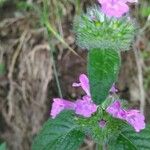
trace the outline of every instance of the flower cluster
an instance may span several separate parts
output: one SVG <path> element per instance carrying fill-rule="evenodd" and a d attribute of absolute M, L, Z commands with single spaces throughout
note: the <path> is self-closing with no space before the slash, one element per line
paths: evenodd
<path fill-rule="evenodd" d="M 130 125 L 134 127 L 135 131 L 138 132 L 143 129 L 145 128 L 145 124 L 144 119 L 145 121 L 144 115 L 141 114 L 139 110 L 134 109 L 128 110 L 123 109 L 121 106 L 120 100 L 119 102 L 118 100 L 116 101 L 107 108 L 106 111 L 114 117 L 117 118 L 127 121 Z"/>
<path fill-rule="evenodd" d="M 102 10 L 107 16 L 112 17 L 120 18 L 121 16 L 129 11 L 129 8 L 127 4 L 126 4 L 127 2 L 132 3 L 138 2 L 138 0 L 98 0 L 98 1 L 102 6 L 101 8 Z"/>
<path fill-rule="evenodd" d="M 72 87 L 83 87 L 81 88 L 85 91 L 86 95 L 81 98 L 83 99 L 78 99 L 74 102 L 71 102 L 67 100 L 59 98 L 54 98 L 53 101 L 51 112 L 50 114 L 52 118 L 55 118 L 59 113 L 65 109 L 74 110 L 77 115 L 80 115 L 87 118 L 92 116 L 92 114 L 96 112 L 98 107 L 97 105 L 93 103 L 90 92 L 89 80 L 85 74 L 81 74 L 79 78 L 80 83 L 73 83 Z M 140 110 L 131 109 L 133 110 L 126 110 L 121 107 L 121 105 L 120 101 L 117 100 L 109 106 L 106 110 L 106 111 L 114 117 L 117 118 L 124 120 L 134 127 L 135 131 L 138 132 L 143 129 L 145 128 L 144 116 L 138 111 Z M 115 94 L 118 90 L 116 89 L 114 83 L 110 90 L 110 93 Z M 107 121 L 103 120 L 102 119 L 99 123 L 99 126 L 103 128 L 106 125 Z"/>
<path fill-rule="evenodd" d="M 67 109 L 74 110 L 76 114 L 80 115 L 84 117 L 91 117 L 92 114 L 97 111 L 97 107 L 96 104 L 93 103 L 91 97 L 90 92 L 89 81 L 86 75 L 82 74 L 81 74 L 79 78 L 80 83 L 73 83 L 72 87 L 83 87 L 81 88 L 85 91 L 86 95 L 81 98 L 83 99 L 76 99 L 78 100 L 74 102 L 70 102 L 70 101 L 59 98 L 54 98 L 53 100 L 52 109 L 50 115 L 53 117 L 51 118 L 55 118 L 59 113 L 65 109 Z"/>

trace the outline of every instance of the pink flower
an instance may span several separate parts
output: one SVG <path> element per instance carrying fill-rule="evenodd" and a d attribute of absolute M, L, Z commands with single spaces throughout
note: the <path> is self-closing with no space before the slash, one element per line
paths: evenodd
<path fill-rule="evenodd" d="M 102 129 L 103 128 L 106 126 L 106 121 L 102 119 L 102 120 L 99 121 L 99 125 Z"/>
<path fill-rule="evenodd" d="M 94 104 L 89 96 L 85 96 L 81 99 L 79 99 L 75 102 L 70 102 L 70 101 L 59 98 L 55 98 L 53 102 L 51 111 L 50 116 L 51 114 L 52 118 L 55 118 L 59 113 L 65 109 L 74 110 L 76 114 L 80 115 L 84 117 L 91 117 L 91 115 L 97 111 L 97 107 L 96 104 Z"/>
<path fill-rule="evenodd" d="M 115 86 L 115 84 L 113 84 L 110 90 L 110 93 L 115 94 L 117 91 L 118 93 L 118 90 Z"/>
<path fill-rule="evenodd" d="M 75 87 L 82 87 L 82 88 L 86 93 L 89 97 L 90 95 L 90 90 L 89 81 L 88 77 L 84 74 L 81 74 L 79 77 L 79 81 L 81 82 L 77 83 L 73 83 L 72 86 Z"/>
<path fill-rule="evenodd" d="M 69 109 L 74 110 L 75 108 L 75 104 L 74 103 L 67 100 L 66 100 L 59 98 L 54 98 L 53 101 L 52 108 L 50 114 L 52 117 L 53 118 L 55 118 L 59 113 L 65 109 Z"/>
<path fill-rule="evenodd" d="M 120 1 L 114 2 L 109 2 L 110 1 L 112 0 L 108 0 L 108 1 L 108 3 L 106 3 L 102 4 L 102 9 L 101 7 L 102 10 L 107 16 L 112 17 L 120 18 L 123 14 L 129 11 L 129 9 L 128 5 L 127 5 L 124 3 Z"/>
<path fill-rule="evenodd" d="M 120 101 L 115 101 L 114 103 L 109 106 L 106 110 L 106 111 L 114 117 L 117 118 L 127 121 L 130 125 L 134 127 L 135 131 L 138 132 L 143 129 L 145 128 L 145 121 L 144 123 L 145 118 L 144 115 L 141 114 L 139 110 L 131 109 L 133 110 L 124 110 L 121 106 L 121 105 Z"/>
<path fill-rule="evenodd" d="M 132 110 L 126 111 L 126 117 L 127 115 L 126 120 L 126 121 L 133 126 L 136 132 L 139 132 L 140 130 L 145 128 L 145 124 L 144 120 L 145 120 L 144 116 L 139 112 L 141 111 L 135 110 L 134 109 Z"/>
<path fill-rule="evenodd" d="M 83 99 L 79 99 L 74 103 L 76 104 L 75 109 L 75 113 L 79 115 L 81 115 L 85 117 L 91 117 L 91 115 L 97 111 L 97 107 L 96 104 L 95 104 L 90 100 L 92 99 L 88 96 L 84 96 Z"/>
<path fill-rule="evenodd" d="M 101 10 L 102 8 L 103 14 L 104 12 L 107 16 L 112 17 L 120 18 L 121 16 L 129 11 L 129 8 L 127 4 L 126 3 L 128 2 L 133 3 L 138 1 L 136 0 L 98 0 L 98 2 L 102 5 Z"/>
<path fill-rule="evenodd" d="M 121 107 L 120 101 L 116 101 L 105 110 L 114 117 L 121 119 L 123 119 L 127 116 L 126 115 L 125 109 L 124 111 Z"/>
<path fill-rule="evenodd" d="M 70 101 L 59 98 L 55 98 L 53 101 L 52 107 L 50 115 L 53 117 L 51 118 L 55 118 L 59 113 L 65 109 L 74 110 L 76 114 L 86 117 L 91 117 L 91 115 L 97 111 L 97 107 L 96 104 L 93 103 L 90 95 L 89 85 L 89 81 L 86 75 L 82 74 L 79 77 L 79 81 L 81 82 L 77 83 L 73 83 L 74 88 L 75 87 L 79 87 L 81 86 L 86 93 L 88 95 L 83 96 L 82 99 L 79 99 L 75 102 L 70 102 Z"/>

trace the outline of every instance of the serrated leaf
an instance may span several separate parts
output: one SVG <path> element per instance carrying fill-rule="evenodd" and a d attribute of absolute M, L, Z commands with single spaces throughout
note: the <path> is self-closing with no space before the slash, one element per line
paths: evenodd
<path fill-rule="evenodd" d="M 116 80 L 118 75 L 118 71 L 120 66 L 120 56 L 118 52 L 114 50 L 108 49 L 110 50 L 92 49 L 91 49 L 88 54 L 88 72 L 90 83 L 90 91 L 92 96 L 92 100 L 97 104 L 100 104 L 105 100 L 109 93 L 109 91 L 112 85 Z"/>
<path fill-rule="evenodd" d="M 49 119 L 44 125 L 42 130 L 41 130 L 39 134 L 35 140 L 32 147 L 32 150 L 77 150 L 80 145 L 83 141 L 84 137 L 84 135 L 80 130 L 79 132 L 79 127 L 76 123 L 74 114 L 70 111 L 65 111 L 59 114 L 57 118 L 53 119 Z"/>
<path fill-rule="evenodd" d="M 2 143 L 0 146 L 0 150 L 6 150 L 6 143 Z"/>
<path fill-rule="evenodd" d="M 115 149 L 120 150 L 150 150 L 150 126 L 146 126 L 148 127 L 146 128 L 140 132 L 138 133 L 135 132 L 133 128 L 128 126 L 129 127 L 124 128 L 122 132 L 120 134 L 115 140 L 116 141 L 110 141 L 112 142 L 108 144 L 109 148 L 109 150 L 117 150 Z"/>

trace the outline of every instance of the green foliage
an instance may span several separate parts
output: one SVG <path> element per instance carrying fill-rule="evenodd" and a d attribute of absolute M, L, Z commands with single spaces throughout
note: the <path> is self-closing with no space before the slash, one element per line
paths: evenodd
<path fill-rule="evenodd" d="M 107 142 L 113 138 L 115 136 L 119 135 L 120 131 L 120 130 L 125 123 L 122 121 L 118 119 L 112 117 L 107 113 L 100 107 L 99 107 L 97 112 L 90 118 L 79 118 L 77 119 L 77 123 L 81 126 L 81 130 L 87 135 L 91 136 L 93 140 L 97 143 L 102 144 L 105 142 L 103 141 Z M 99 125 L 99 121 L 102 120 L 102 119 L 106 121 L 106 126 L 103 128 L 102 129 Z"/>
<path fill-rule="evenodd" d="M 109 93 L 109 91 L 112 85 L 116 80 L 117 78 L 118 72 L 120 65 L 120 56 L 118 52 L 110 49 L 106 50 L 97 49 L 93 49 L 89 51 L 88 56 L 88 73 L 90 84 L 90 89 L 92 97 L 92 99 L 96 104 L 100 104 L 105 100 Z"/>
<path fill-rule="evenodd" d="M 0 150 L 6 150 L 6 143 L 2 143 L 0 146 Z"/>
<path fill-rule="evenodd" d="M 70 111 L 63 111 L 58 117 L 54 119 L 50 119 L 44 124 L 43 128 L 38 135 L 33 144 L 32 149 L 35 150 L 77 150 L 77 149 L 83 141 L 84 137 L 84 135 L 80 130 L 79 132 L 79 127 L 77 123 L 76 125 L 76 122 L 74 114 Z"/>
<path fill-rule="evenodd" d="M 95 48 L 108 49 L 112 48 L 115 50 L 128 50 L 132 40 L 134 39 L 135 25 L 128 16 L 123 17 L 119 19 L 111 18 L 106 17 L 100 10 L 100 8 L 96 7 L 92 8 L 89 8 L 87 12 L 87 14 L 84 14 L 75 18 L 74 25 L 74 30 L 76 34 L 76 40 L 78 45 L 83 48 L 91 49 Z"/>
<path fill-rule="evenodd" d="M 140 8 L 140 12 L 143 17 L 148 17 L 150 14 L 150 6 L 145 6 L 144 8 L 144 6 Z"/>
<path fill-rule="evenodd" d="M 6 71 L 5 65 L 2 63 L 0 63 L 0 75 L 4 75 Z"/>
<path fill-rule="evenodd" d="M 0 0 L 0 7 L 4 5 L 3 4 L 7 1 L 5 0 Z"/>
<path fill-rule="evenodd" d="M 108 143 L 109 149 L 110 150 L 117 150 L 115 149 L 120 150 L 150 150 L 150 126 L 146 126 L 148 127 L 146 128 L 139 133 L 136 133 L 133 129 L 132 127 L 128 126 L 124 127 L 121 132 L 118 137 L 117 135 L 115 139 L 114 137 L 114 140 L 110 141 L 109 145 Z"/>
<path fill-rule="evenodd" d="M 86 14 L 76 17 L 74 23 L 74 30 L 76 33 L 77 42 L 81 47 L 89 49 L 88 58 L 88 73 L 90 84 L 90 90 L 93 102 L 99 105 L 97 111 L 89 118 L 80 117 L 76 117 L 72 111 L 64 111 L 59 114 L 55 119 L 50 119 L 44 124 L 43 128 L 35 139 L 35 140 L 32 146 L 32 150 L 77 150 L 84 139 L 85 135 L 88 135 L 92 137 L 94 141 L 100 145 L 108 144 L 109 150 L 146 150 L 150 149 L 149 141 L 150 139 L 150 129 L 149 127 L 144 130 L 140 133 L 136 133 L 130 126 L 126 124 L 123 120 L 114 118 L 107 113 L 105 109 L 107 108 L 111 101 L 111 98 L 107 98 L 110 89 L 112 85 L 116 80 L 118 75 L 118 71 L 120 66 L 120 50 L 129 50 L 130 43 L 134 37 L 134 30 L 135 32 L 134 24 L 128 16 L 123 17 L 120 19 L 108 18 L 96 7 L 88 10 Z M 48 33 L 53 33 L 57 39 L 67 46 L 62 38 L 54 31 L 52 27 L 49 23 L 48 6 L 48 1 L 45 1 L 43 11 L 41 16 L 43 25 L 46 26 Z M 104 128 L 101 128 L 99 125 L 100 120 L 105 120 L 106 124 Z M 57 14 L 61 13 L 58 7 Z M 81 1 L 77 1 L 78 3 Z"/>
<path fill-rule="evenodd" d="M 21 2 L 16 2 L 16 5 L 18 9 L 23 10 L 28 10 L 33 8 L 32 4 L 27 3 L 29 2 L 19 1 Z"/>

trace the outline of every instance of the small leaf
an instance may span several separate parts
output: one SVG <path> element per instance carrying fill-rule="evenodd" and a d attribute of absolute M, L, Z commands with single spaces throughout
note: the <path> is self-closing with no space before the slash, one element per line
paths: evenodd
<path fill-rule="evenodd" d="M 57 118 L 53 119 L 49 119 L 45 124 L 43 128 L 35 140 L 32 147 L 32 150 L 77 150 L 80 145 L 83 141 L 84 137 L 84 135 L 80 130 L 79 132 L 79 127 L 76 123 L 74 114 L 70 111 L 63 111 Z"/>
<path fill-rule="evenodd" d="M 1 63 L 0 64 L 0 75 L 4 75 L 6 72 L 5 64 Z"/>
<path fill-rule="evenodd" d="M 111 50 L 91 49 L 88 54 L 88 72 L 90 83 L 90 90 L 92 97 L 93 101 L 97 104 L 100 104 L 105 100 L 109 93 L 109 91 L 112 85 L 116 80 L 118 75 L 118 71 L 120 66 L 120 56 L 118 52 L 114 50 Z"/>
<path fill-rule="evenodd" d="M 0 150 L 6 150 L 6 143 L 2 143 L 0 146 Z"/>
<path fill-rule="evenodd" d="M 146 126 L 148 127 L 146 128 L 140 132 L 138 133 L 136 133 L 132 127 L 128 126 L 129 127 L 125 127 L 117 138 L 109 143 L 108 146 L 109 146 L 109 150 L 117 150 L 115 149 L 120 150 L 150 150 L 150 126 Z"/>

